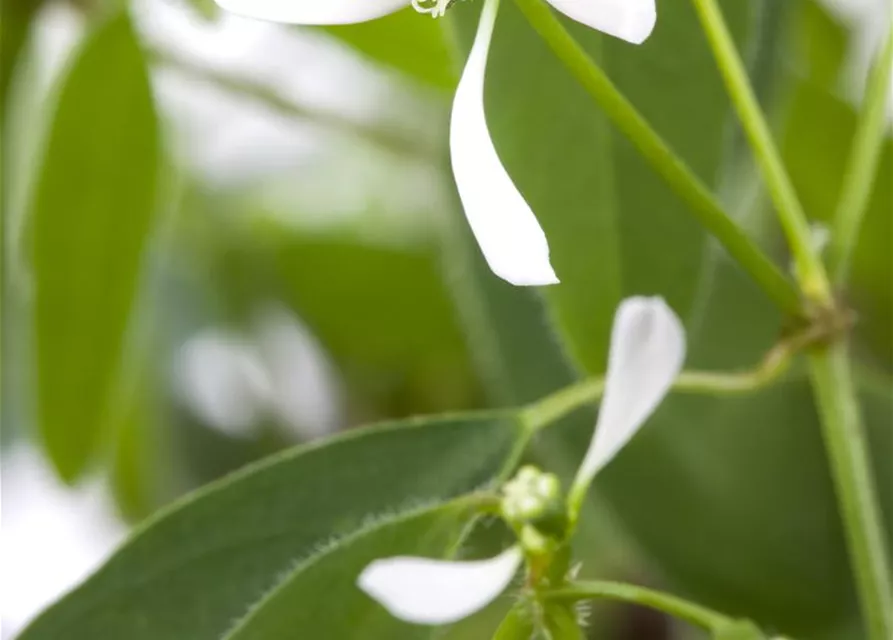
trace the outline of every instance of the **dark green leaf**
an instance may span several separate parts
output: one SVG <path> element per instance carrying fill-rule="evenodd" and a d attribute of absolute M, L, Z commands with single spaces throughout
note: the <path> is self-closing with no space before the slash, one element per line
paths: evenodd
<path fill-rule="evenodd" d="M 86 38 L 62 84 L 38 179 L 29 221 L 33 242 L 33 264 L 36 290 L 34 312 L 37 365 L 37 394 L 40 431 L 51 459 L 62 477 L 71 481 L 81 474 L 100 445 L 139 275 L 143 251 L 152 226 L 159 152 L 157 124 L 145 61 L 128 17 L 122 13 L 101 25 Z"/>
<path fill-rule="evenodd" d="M 474 416 L 391 424 L 350 434 L 321 445 L 293 450 L 232 476 L 187 499 L 141 528 L 94 577 L 42 615 L 24 634 L 20 640 L 94 640 L 98 638 L 218 640 L 301 561 L 315 556 L 318 561 L 308 564 L 308 575 L 327 581 L 320 594 L 334 596 L 335 586 L 353 593 L 353 577 L 340 572 L 349 570 L 326 554 L 317 555 L 334 539 L 355 541 L 344 550 L 355 565 L 370 554 L 412 553 L 414 548 L 401 546 L 434 523 L 428 544 L 441 546 L 452 526 L 437 509 L 406 521 L 407 530 L 396 523 L 406 512 L 442 502 L 490 483 L 509 471 L 525 438 L 523 428 L 508 414 L 483 414 Z M 387 523 L 379 529 L 367 530 L 371 522 Z M 303 633 L 300 637 L 340 637 Z M 428 552 L 435 548 L 423 544 L 418 549 Z"/>
<path fill-rule="evenodd" d="M 369 366 L 387 364 L 419 369 L 437 363 L 462 366 L 467 359 L 462 337 L 456 322 L 456 314 L 444 289 L 433 254 L 425 247 L 399 248 L 376 246 L 337 236 L 301 236 L 290 234 L 279 239 L 270 252 L 283 295 L 336 357 L 348 357 Z"/>
<path fill-rule="evenodd" d="M 369 638 L 396 639 L 429 638 L 432 630 L 399 621 L 355 587 L 356 578 L 367 564 L 378 558 L 399 555 L 415 555 L 425 557 L 442 557 L 448 554 L 475 513 L 459 500 L 444 505 L 424 507 L 414 512 L 381 518 L 343 539 L 334 540 L 298 563 L 281 583 L 253 607 L 251 611 L 225 636 L 225 640 L 298 640 L 309 637 L 365 640 Z"/>

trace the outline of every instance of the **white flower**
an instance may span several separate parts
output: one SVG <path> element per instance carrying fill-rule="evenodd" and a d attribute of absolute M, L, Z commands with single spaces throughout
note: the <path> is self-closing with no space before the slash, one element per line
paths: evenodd
<path fill-rule="evenodd" d="M 612 333 L 605 392 L 593 439 L 575 480 L 570 498 L 585 492 L 595 474 L 613 459 L 644 423 L 668 392 L 683 363 L 685 351 L 685 335 L 679 319 L 661 298 L 632 297 L 622 302 L 616 313 Z M 358 585 L 396 617 L 411 622 L 427 624 L 444 624 L 456 621 L 481 609 L 502 593 L 520 566 L 524 553 L 516 546 L 489 560 L 473 562 L 455 562 L 409 557 L 398 557 L 377 560 L 367 566 L 358 579 Z M 511 484 L 513 492 L 523 491 L 525 477 Z M 520 504 L 520 496 L 512 496 Z"/>
<path fill-rule="evenodd" d="M 558 279 L 550 263 L 548 242 L 533 212 L 512 182 L 501 162 L 489 135 L 484 110 L 484 83 L 488 54 L 500 0 L 485 0 L 473 46 L 454 97 L 450 139 L 453 169 L 458 191 L 469 223 L 487 261 L 494 273 L 515 285 L 547 285 L 557 283 Z M 436 16 L 442 14 L 453 0 L 282 0 L 216 0 L 225 9 L 250 17 L 279 22 L 308 25 L 328 25 L 354 23 L 372 20 L 410 5 Z M 636 44 L 643 42 L 650 34 L 656 22 L 655 0 L 548 0 L 554 7 L 571 18 L 598 30 Z"/>

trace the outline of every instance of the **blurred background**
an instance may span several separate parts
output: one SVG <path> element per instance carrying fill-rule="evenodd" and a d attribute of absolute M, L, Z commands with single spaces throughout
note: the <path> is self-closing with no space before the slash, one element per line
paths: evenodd
<path fill-rule="evenodd" d="M 464 269 L 482 270 L 453 193 L 445 141 L 450 99 L 458 66 L 428 20 L 406 11 L 369 25 L 328 29 L 301 29 L 257 22 L 218 12 L 210 0 L 132 0 L 130 11 L 149 70 L 158 119 L 160 154 L 147 160 L 156 176 L 151 231 L 132 266 L 135 295 L 119 309 L 95 319 L 60 315 L 49 320 L 80 331 L 86 345 L 34 353 L 35 333 L 49 329 L 31 323 L 35 276 L 28 247 L 30 198 L 43 162 L 40 150 L 61 86 L 101 7 L 93 0 L 2 0 L 3 164 L 2 428 L 2 534 L 0 550 L 0 611 L 3 639 L 12 638 L 34 615 L 90 573 L 140 520 L 179 496 L 254 460 L 282 449 L 374 421 L 511 403 L 512 395 L 495 393 L 480 360 L 489 357 L 463 331 L 471 304 L 455 281 Z M 887 0 L 800 2 L 791 29 L 815 37 L 775 58 L 799 73 L 806 54 L 812 69 L 827 69 L 842 104 L 858 105 L 865 70 L 890 21 Z M 614 522 L 599 521 L 601 575 L 661 584 L 660 574 Z M 678 632 L 659 616 L 612 608 L 593 616 L 593 637 L 668 639 Z M 111 263 L 109 250 L 131 251 L 127 218 L 116 228 L 81 238 L 86 254 Z M 88 453 L 59 433 L 41 431 L 36 385 L 41 384 L 40 399 L 66 415 L 68 432 L 90 432 Z M 872 359 L 882 370 L 890 366 L 888 332 L 883 314 L 871 317 Z M 91 100 L 113 100 L 115 71 L 99 67 Z M 101 408 L 85 406 L 91 379 L 109 392 Z M 66 270 L 64 251 L 45 250 L 44 269 Z M 884 261 L 875 265 L 879 290 L 889 283 Z M 59 160 L 76 166 L 83 157 L 66 157 Z M 529 330 L 514 324 L 501 331 Z"/>

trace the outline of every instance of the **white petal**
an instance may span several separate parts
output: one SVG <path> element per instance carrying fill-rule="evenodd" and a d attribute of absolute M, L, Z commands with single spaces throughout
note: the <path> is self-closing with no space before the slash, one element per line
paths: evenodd
<path fill-rule="evenodd" d="M 394 616 L 405 621 L 422 624 L 447 624 L 461 619 L 483 608 L 501 594 L 511 581 L 522 561 L 522 553 L 518 547 L 512 547 L 498 556 L 484 561 L 456 562 L 413 557 L 395 557 L 377 560 L 369 564 L 358 578 L 358 586 L 387 609 Z"/>
<path fill-rule="evenodd" d="M 326 25 L 349 24 L 367 21 L 381 17 L 409 5 L 409 0 L 216 0 L 217 4 L 225 10 L 251 18 L 276 22 L 306 25 Z"/>
<path fill-rule="evenodd" d="M 683 365 L 686 346 L 684 330 L 679 319 L 661 298 L 632 297 L 622 302 L 615 316 L 612 332 L 606 385 L 593 440 L 578 474 L 578 480 L 586 483 L 620 451 L 653 412 L 667 393 Z"/>
<path fill-rule="evenodd" d="M 634 44 L 641 44 L 652 32 L 656 22 L 656 13 L 655 0 L 548 0 L 554 7 L 569 17 L 590 27 Z"/>
<path fill-rule="evenodd" d="M 457 187 L 468 221 L 486 259 L 494 273 L 515 285 L 545 285 L 559 282 L 550 264 L 548 242 L 534 214 L 514 185 L 500 161 L 489 134 L 484 111 L 484 81 L 489 47 L 498 9 L 498 0 L 486 0 L 482 10 L 477 34 L 454 98 L 450 137 L 452 165 Z"/>

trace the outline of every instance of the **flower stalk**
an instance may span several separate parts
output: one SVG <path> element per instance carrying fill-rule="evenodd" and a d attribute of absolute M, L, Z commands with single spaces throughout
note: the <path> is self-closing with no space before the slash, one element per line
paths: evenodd
<path fill-rule="evenodd" d="M 658 591 L 629 584 L 605 581 L 579 581 L 571 583 L 563 588 L 548 592 L 546 596 L 547 600 L 573 602 L 590 599 L 606 599 L 635 604 L 659 611 L 707 630 L 714 630 L 731 624 L 733 620 L 729 617 L 683 599 Z"/>
<path fill-rule="evenodd" d="M 888 640 L 893 637 L 893 589 L 878 501 L 873 481 L 873 476 L 846 344 L 841 342 L 816 349 L 810 355 L 811 375 L 833 479 L 838 498 L 839 510 L 844 522 L 854 576 L 869 637 L 873 640 Z"/>
<path fill-rule="evenodd" d="M 831 257 L 832 273 L 836 286 L 842 286 L 848 277 L 850 265 L 864 217 L 868 208 L 872 186 L 876 178 L 882 150 L 886 140 L 885 129 L 887 125 L 885 109 L 893 65 L 893 25 L 890 26 L 885 45 L 880 52 L 869 76 L 862 110 L 849 160 L 844 174 L 841 198 L 835 213 L 831 238 Z"/>
<path fill-rule="evenodd" d="M 736 372 L 718 372 L 690 370 L 681 372 L 672 385 L 672 392 L 720 396 L 732 396 L 750 393 L 766 387 L 779 380 L 788 369 L 794 356 L 801 348 L 818 338 L 810 332 L 804 332 L 788 340 L 781 342 L 768 352 L 760 364 L 751 370 Z M 605 383 L 604 378 L 600 376 L 588 379 L 560 390 L 528 406 L 522 413 L 522 419 L 531 431 L 537 431 L 550 425 L 583 406 L 596 402 L 603 395 Z"/>
<path fill-rule="evenodd" d="M 715 0 L 692 0 L 696 9 L 730 96 L 749 140 L 792 252 L 798 281 L 805 296 L 821 307 L 832 307 L 833 297 L 829 281 L 820 257 L 812 245 L 809 223 L 771 135 L 770 130 L 748 78 L 747 72 L 720 10 Z"/>

